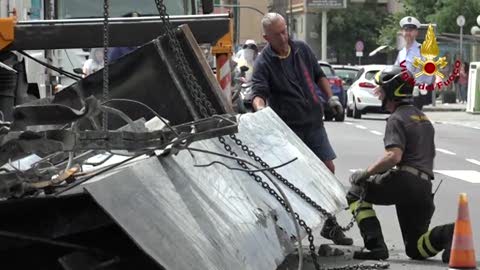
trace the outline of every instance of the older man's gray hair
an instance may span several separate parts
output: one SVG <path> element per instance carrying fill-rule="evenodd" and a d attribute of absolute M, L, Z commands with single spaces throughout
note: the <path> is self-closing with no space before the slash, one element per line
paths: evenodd
<path fill-rule="evenodd" d="M 266 34 L 267 30 L 271 24 L 272 25 L 275 21 L 276 22 L 280 20 L 286 21 L 285 20 L 281 14 L 272 12 L 270 13 L 265 14 L 261 21 L 263 30 L 263 33 Z"/>

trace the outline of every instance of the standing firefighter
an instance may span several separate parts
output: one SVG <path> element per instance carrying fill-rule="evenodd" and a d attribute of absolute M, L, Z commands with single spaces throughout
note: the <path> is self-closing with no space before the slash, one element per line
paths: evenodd
<path fill-rule="evenodd" d="M 365 170 L 356 171 L 350 176 L 351 187 L 347 195 L 347 199 L 350 209 L 355 216 L 367 251 L 354 252 L 354 259 L 387 259 L 389 255 L 382 233 L 380 224 L 373 209 L 371 204 L 386 205 L 395 205 L 407 255 L 411 258 L 420 260 L 435 256 L 438 252 L 445 250 L 442 255 L 442 261 L 448 262 L 450 254 L 450 247 L 452 239 L 454 224 L 449 224 L 435 227 L 428 231 L 431 218 L 435 210 L 432 193 L 433 163 L 435 154 L 434 135 L 434 127 L 422 111 L 411 105 L 413 86 L 404 80 L 412 74 L 396 66 L 391 66 L 378 73 L 375 78 L 376 82 L 379 86 L 376 90 L 384 108 L 392 113 L 387 122 L 384 139 L 385 151 L 384 156 Z"/>

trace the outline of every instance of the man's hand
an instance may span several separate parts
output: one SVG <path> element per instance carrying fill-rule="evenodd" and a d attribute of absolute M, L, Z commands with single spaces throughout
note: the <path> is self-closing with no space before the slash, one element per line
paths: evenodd
<path fill-rule="evenodd" d="M 254 111 L 258 111 L 264 109 L 266 106 L 265 100 L 263 98 L 259 96 L 255 96 L 252 101 L 252 106 L 254 110 Z"/>
<path fill-rule="evenodd" d="M 370 176 L 367 171 L 362 169 L 363 170 L 358 170 L 353 173 L 352 174 L 349 179 L 350 183 L 352 184 L 359 185 L 363 185 L 369 177 Z"/>
<path fill-rule="evenodd" d="M 339 100 L 340 99 L 336 96 L 331 96 L 329 100 L 328 101 L 328 106 L 331 108 L 335 115 L 341 114 L 343 111 L 343 107 Z"/>

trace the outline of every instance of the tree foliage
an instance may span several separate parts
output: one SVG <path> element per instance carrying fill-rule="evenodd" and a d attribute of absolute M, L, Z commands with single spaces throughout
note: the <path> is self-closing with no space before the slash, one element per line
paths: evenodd
<path fill-rule="evenodd" d="M 464 16 L 466 20 L 464 28 L 464 32 L 470 35 L 470 28 L 477 24 L 476 19 L 480 14 L 480 0 L 444 0 L 442 1 L 438 1 L 436 5 L 436 12 L 430 15 L 427 15 L 426 18 L 427 22 L 435 23 L 438 25 L 438 29 L 439 33 L 459 33 L 459 27 L 456 22 L 456 18 L 460 15 Z"/>
<path fill-rule="evenodd" d="M 437 33 L 459 33 L 459 28 L 456 23 L 456 18 L 460 15 L 465 15 L 466 21 L 464 28 L 464 33 L 469 34 L 472 26 L 476 25 L 476 19 L 479 14 L 480 16 L 480 0 L 403 0 L 404 11 L 390 15 L 387 19 L 384 25 L 380 30 L 380 34 L 377 40 L 377 45 L 388 45 L 391 49 L 395 48 L 396 36 L 399 29 L 399 20 L 404 16 L 408 15 L 413 16 L 420 20 L 423 23 L 433 23 L 437 24 Z"/>
<path fill-rule="evenodd" d="M 330 48 L 333 48 L 336 52 L 338 62 L 346 62 L 347 59 L 355 59 L 355 51 L 354 46 L 357 40 L 364 41 L 365 51 L 371 51 L 377 47 L 377 38 L 379 34 L 379 26 L 383 24 L 388 15 L 386 10 L 375 3 L 369 2 L 366 3 L 360 4 L 349 3 L 346 9 L 333 10 L 328 12 L 328 39 Z"/>

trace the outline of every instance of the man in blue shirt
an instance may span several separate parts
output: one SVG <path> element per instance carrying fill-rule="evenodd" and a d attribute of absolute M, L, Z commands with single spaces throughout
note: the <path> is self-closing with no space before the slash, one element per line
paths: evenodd
<path fill-rule="evenodd" d="M 269 105 L 279 116 L 316 155 L 333 174 L 335 169 L 333 162 L 336 156 L 331 146 L 323 124 L 323 109 L 321 100 L 317 93 L 318 86 L 325 93 L 328 99 L 328 104 L 334 112 L 340 113 L 343 109 L 337 97 L 332 95 L 329 83 L 321 69 L 313 52 L 305 42 L 289 39 L 285 20 L 279 13 L 267 13 L 262 20 L 263 36 L 268 43 L 255 62 L 252 78 L 252 102 L 253 110 L 258 111 Z M 327 219 L 321 233 L 323 237 L 333 240 L 336 244 L 349 245 L 353 243 L 352 239 L 346 237 L 338 228 L 334 219 Z"/>

